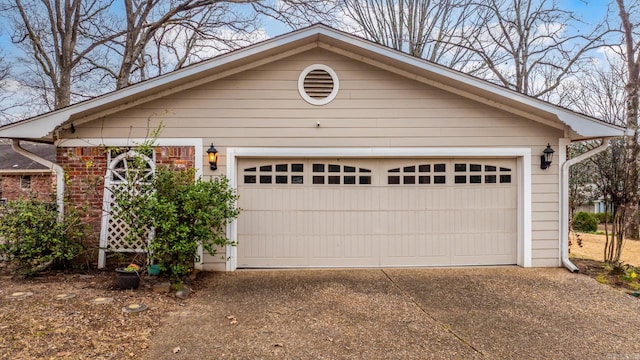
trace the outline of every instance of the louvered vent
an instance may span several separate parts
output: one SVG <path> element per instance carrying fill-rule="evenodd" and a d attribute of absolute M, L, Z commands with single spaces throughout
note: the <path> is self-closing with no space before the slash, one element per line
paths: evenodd
<path fill-rule="evenodd" d="M 328 97 L 332 92 L 334 88 L 334 82 L 332 76 L 327 71 L 320 69 L 310 71 L 305 77 L 304 80 L 304 90 L 307 95 L 312 98 L 320 100 Z"/>
<path fill-rule="evenodd" d="M 298 87 L 300 94 L 304 100 L 313 105 L 324 105 L 332 101 L 337 94 L 339 87 L 339 82 L 336 73 L 328 66 L 321 64 L 315 64 L 309 66 L 302 71 L 298 80 Z"/>

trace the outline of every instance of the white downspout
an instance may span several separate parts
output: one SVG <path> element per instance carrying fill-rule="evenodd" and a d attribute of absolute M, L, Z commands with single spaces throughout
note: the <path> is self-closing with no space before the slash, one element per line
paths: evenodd
<path fill-rule="evenodd" d="M 561 167 L 561 226 L 560 243 L 562 265 L 572 272 L 578 272 L 579 270 L 569 259 L 568 255 L 569 253 L 568 245 L 569 239 L 569 218 L 569 168 L 573 165 L 606 150 L 610 143 L 611 138 L 603 138 L 601 145 L 589 151 L 574 158 L 565 161 Z"/>
<path fill-rule="evenodd" d="M 20 140 L 16 139 L 12 139 L 12 148 L 15 152 L 28 158 L 54 171 L 56 175 L 56 200 L 58 212 L 58 220 L 61 221 L 64 215 L 64 171 L 61 166 L 26 150 L 20 146 Z"/>

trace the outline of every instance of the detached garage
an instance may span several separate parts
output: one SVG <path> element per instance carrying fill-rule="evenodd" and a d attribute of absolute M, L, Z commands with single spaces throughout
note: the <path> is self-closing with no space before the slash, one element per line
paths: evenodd
<path fill-rule="evenodd" d="M 69 107 L 0 128 L 0 138 L 12 138 L 17 148 L 23 138 L 57 145 L 56 171 L 68 174 L 71 194 L 92 206 L 101 251 L 98 264 L 103 266 L 106 251 L 140 251 L 145 244 L 124 244 L 117 224 L 110 219 L 108 190 L 121 168 L 121 148 L 133 149 L 161 125 L 155 152 L 148 156 L 150 172 L 157 166 L 193 167 L 206 180 L 226 175 L 239 194 L 240 217 L 227 227 L 227 236 L 238 244 L 221 250 L 222 256 L 203 254 L 199 268 L 232 271 L 238 268 L 448 266 L 469 265 L 572 266 L 567 257 L 567 183 L 570 161 L 566 160 L 566 146 L 575 140 L 602 139 L 603 145 L 584 157 L 606 148 L 608 138 L 624 135 L 623 129 L 382 46 L 322 25 L 310 26 Z M 88 175 L 101 175 L 105 180 L 94 194 L 85 190 Z M 218 156 L 209 163 L 207 149 Z"/>

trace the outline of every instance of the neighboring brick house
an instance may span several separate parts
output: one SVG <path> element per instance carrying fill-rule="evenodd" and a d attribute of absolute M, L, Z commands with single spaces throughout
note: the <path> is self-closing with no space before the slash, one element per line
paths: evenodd
<path fill-rule="evenodd" d="M 34 195 L 41 199 L 52 199 L 55 188 L 55 173 L 50 169 L 15 152 L 9 143 L 0 143 L 0 201 L 9 201 L 28 196 Z M 47 144 L 30 143 L 24 142 L 22 147 L 30 152 L 34 153 L 52 162 L 56 162 L 56 151 L 55 146 Z"/>

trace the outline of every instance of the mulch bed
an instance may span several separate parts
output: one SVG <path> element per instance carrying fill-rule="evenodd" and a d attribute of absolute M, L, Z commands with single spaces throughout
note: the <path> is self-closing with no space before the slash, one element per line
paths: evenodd
<path fill-rule="evenodd" d="M 581 273 L 590 277 L 601 283 L 614 287 L 629 293 L 638 293 L 637 287 L 635 288 L 628 282 L 623 280 L 620 274 L 615 274 L 608 270 L 605 263 L 597 260 L 577 258 L 571 258 L 571 260 L 579 269 Z"/>
<path fill-rule="evenodd" d="M 158 293 L 152 291 L 152 283 L 167 279 L 146 277 L 138 290 L 118 290 L 115 285 L 115 274 L 111 271 L 102 271 L 87 275 L 52 273 L 35 278 L 21 279 L 0 273 L 0 359 L 117 359 L 136 358 L 145 352 L 149 345 L 149 340 L 168 313 L 182 309 L 189 304 L 189 299 L 178 299 L 171 293 Z M 122 311 L 130 304 L 142 304 L 148 308 L 140 312 Z M 113 298 L 113 301 L 98 304 L 93 301 L 99 298 Z M 198 290 L 198 282 L 189 285 L 194 292 Z M 62 299 L 64 294 L 75 294 L 72 298 Z M 22 298 L 15 293 L 33 293 Z"/>

